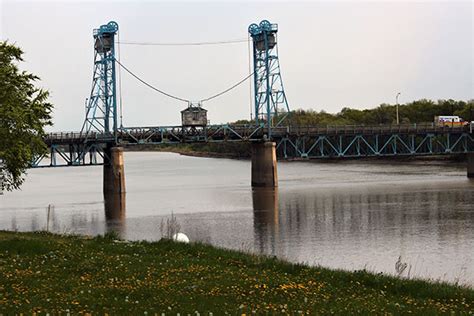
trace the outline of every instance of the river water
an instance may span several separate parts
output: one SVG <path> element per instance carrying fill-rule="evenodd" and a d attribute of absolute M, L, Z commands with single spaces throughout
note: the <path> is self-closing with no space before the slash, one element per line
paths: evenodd
<path fill-rule="evenodd" d="M 250 186 L 250 161 L 189 157 L 171 153 L 147 152 L 125 152 L 126 194 L 125 208 L 117 208 L 117 200 L 104 203 L 102 192 L 102 166 L 31 169 L 21 191 L 9 192 L 0 197 L 0 229 L 26 231 L 46 229 L 61 233 L 98 234 L 113 230 L 128 240 L 158 240 L 164 232 L 159 227 L 174 215 L 181 229 L 193 241 L 200 241 L 219 246 L 275 256 L 292 261 L 348 270 L 367 269 L 374 272 L 397 274 L 395 267 L 397 261 L 408 264 L 401 276 L 441 280 L 474 286 L 474 181 L 467 180 L 465 166 L 446 163 L 352 162 L 279 162 L 279 188 L 275 190 L 252 190 Z"/>

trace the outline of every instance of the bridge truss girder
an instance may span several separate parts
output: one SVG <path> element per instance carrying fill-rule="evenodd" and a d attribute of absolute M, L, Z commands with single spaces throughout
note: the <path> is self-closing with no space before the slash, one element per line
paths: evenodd
<path fill-rule="evenodd" d="M 157 144 L 195 143 L 214 142 L 256 141 L 262 140 L 264 130 L 264 125 L 257 126 L 249 125 L 234 125 L 224 124 L 222 125 L 211 125 L 204 127 L 196 127 L 171 126 L 159 127 L 129 127 L 120 129 L 120 143 L 124 145 Z"/>
<path fill-rule="evenodd" d="M 193 143 L 219 143 L 228 142 L 259 141 L 263 138 L 264 130 L 264 126 L 244 125 L 212 125 L 204 127 L 195 128 L 179 126 L 147 127 L 138 127 L 118 128 L 117 137 L 119 146 L 161 145 L 166 144 Z M 114 138 L 105 133 L 91 133 L 87 135 L 80 133 L 51 133 L 45 138 L 45 142 L 48 147 L 48 153 L 36 158 L 31 166 L 32 168 L 47 167 L 102 165 L 109 158 L 104 152 L 104 148 L 115 145 Z"/>
<path fill-rule="evenodd" d="M 474 153 L 474 138 L 472 126 L 456 127 L 441 127 L 430 124 L 415 124 L 411 125 L 383 126 L 336 126 L 314 127 L 278 127 L 273 129 L 274 135 L 273 139 L 277 144 L 277 153 L 280 158 L 312 158 L 325 159 L 379 157 L 435 155 Z M 261 142 L 266 132 L 264 125 L 236 125 L 222 124 L 196 128 L 177 126 L 137 127 L 119 128 L 117 134 L 120 146 L 133 146 L 190 143 Z M 115 144 L 112 135 L 101 133 L 92 133 L 86 137 L 80 133 L 53 133 L 44 138 L 50 153 L 36 159 L 31 167 L 81 166 L 103 164 L 104 158 L 104 148 Z"/>
<path fill-rule="evenodd" d="M 318 158 L 322 159 L 337 158 L 389 157 L 396 156 L 412 156 L 433 155 L 460 154 L 474 151 L 474 139 L 470 133 L 465 132 L 463 133 L 457 133 L 435 134 L 431 133 L 423 134 L 386 134 L 364 135 L 360 134 L 352 135 L 343 135 L 295 136 L 288 135 L 280 138 L 277 142 L 277 152 L 279 157 L 286 158 Z"/>
<path fill-rule="evenodd" d="M 100 165 L 104 165 L 104 156 L 105 158 L 104 149 L 105 145 L 91 142 L 87 144 L 82 143 L 60 144 L 51 144 L 48 149 L 48 153 L 40 156 L 36 157 L 31 167 L 34 168 L 57 167 L 79 166 Z"/>

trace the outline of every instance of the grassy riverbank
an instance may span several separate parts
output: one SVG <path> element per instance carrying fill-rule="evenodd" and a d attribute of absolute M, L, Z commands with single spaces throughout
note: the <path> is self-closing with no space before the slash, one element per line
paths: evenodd
<path fill-rule="evenodd" d="M 269 310 L 281 314 L 326 314 L 331 313 L 342 314 L 357 313 L 398 314 L 402 313 L 433 314 L 454 312 L 458 314 L 472 314 L 474 310 L 474 290 L 451 285 L 413 280 L 405 280 L 362 272 L 344 272 L 287 263 L 273 258 L 266 258 L 199 244 L 183 244 L 166 241 L 152 243 L 144 242 L 121 242 L 109 237 L 90 238 L 54 235 L 45 233 L 24 233 L 0 232 L 0 313 L 8 314 L 26 312 L 86 312 L 121 314 L 126 313 L 146 315 L 207 314 L 211 312 L 215 315 L 248 313 L 266 314 Z"/>

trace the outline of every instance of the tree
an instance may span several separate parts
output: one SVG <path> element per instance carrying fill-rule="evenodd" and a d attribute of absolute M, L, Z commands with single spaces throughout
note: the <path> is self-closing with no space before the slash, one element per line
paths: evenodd
<path fill-rule="evenodd" d="M 35 87 L 34 83 L 40 78 L 32 74 L 19 70 L 18 63 L 23 61 L 22 57 L 23 51 L 19 48 L 6 42 L 0 42 L 0 160 L 3 160 L 3 183 L 6 190 L 18 189 L 23 182 L 26 170 L 35 158 L 46 153 L 46 146 L 43 140 L 45 126 L 52 125 L 51 116 L 52 104 L 47 101 L 49 95 L 48 91 Z"/>

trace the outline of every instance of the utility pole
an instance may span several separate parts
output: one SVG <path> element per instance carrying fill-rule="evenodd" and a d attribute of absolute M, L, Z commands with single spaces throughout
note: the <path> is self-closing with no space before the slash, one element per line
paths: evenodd
<path fill-rule="evenodd" d="M 396 120 L 398 126 L 399 124 L 399 107 L 398 98 L 401 94 L 399 91 L 396 96 Z"/>

